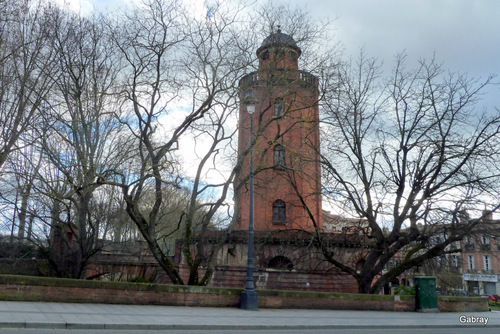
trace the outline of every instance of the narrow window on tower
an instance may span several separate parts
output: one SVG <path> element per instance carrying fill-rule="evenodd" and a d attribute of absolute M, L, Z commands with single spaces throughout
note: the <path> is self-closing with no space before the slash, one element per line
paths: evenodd
<path fill-rule="evenodd" d="M 286 205 L 284 201 L 280 200 L 276 200 L 273 204 L 272 222 L 275 223 L 285 223 L 286 219 Z"/>
<path fill-rule="evenodd" d="M 283 168 L 285 165 L 285 151 L 283 146 L 278 144 L 274 148 L 274 167 L 277 168 Z"/>
<path fill-rule="evenodd" d="M 284 102 L 282 98 L 277 98 L 275 102 L 275 116 L 283 116 L 284 112 Z"/>

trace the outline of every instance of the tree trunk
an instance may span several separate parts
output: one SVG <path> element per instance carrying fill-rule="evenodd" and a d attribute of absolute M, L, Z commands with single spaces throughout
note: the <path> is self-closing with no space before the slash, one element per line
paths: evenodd
<path fill-rule="evenodd" d="M 373 276 L 370 276 L 362 275 L 358 281 L 358 292 L 362 294 L 368 294 L 372 293 L 371 289 L 373 280 Z"/>
<path fill-rule="evenodd" d="M 19 216 L 18 239 L 21 240 L 25 238 L 26 222 L 27 213 L 28 205 L 28 201 L 30 193 L 31 187 L 29 184 L 23 192 L 22 191 L 21 200 L 21 205 L 19 215 Z"/>
<path fill-rule="evenodd" d="M 35 217 L 32 213 L 30 216 L 30 218 L 28 223 L 27 238 L 28 240 L 32 240 L 33 234 L 33 224 Z"/>

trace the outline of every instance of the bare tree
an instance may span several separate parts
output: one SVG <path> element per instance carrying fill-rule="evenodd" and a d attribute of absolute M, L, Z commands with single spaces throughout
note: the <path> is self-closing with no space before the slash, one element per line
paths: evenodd
<path fill-rule="evenodd" d="M 12 227 L 11 231 L 17 230 L 17 237 L 19 240 L 30 239 L 31 235 L 34 216 L 30 212 L 29 204 L 35 185 L 36 178 L 42 163 L 42 153 L 35 151 L 34 146 L 29 146 L 23 149 L 13 152 L 8 158 L 8 173 L 13 177 L 9 178 L 16 183 L 8 185 L 17 192 L 15 196 L 5 196 L 4 199 L 11 204 L 11 208 L 13 208 L 14 214 L 12 218 Z M 6 179 L 4 184 L 10 183 Z M 16 220 L 19 223 L 16 225 Z"/>
<path fill-rule="evenodd" d="M 392 75 L 386 82 L 380 80 L 380 69 L 376 60 L 366 58 L 363 53 L 357 62 L 338 67 L 329 74 L 331 90 L 323 102 L 322 125 L 322 154 L 324 195 L 337 210 L 365 221 L 367 242 L 359 263 L 343 263 L 321 243 L 321 234 L 317 234 L 319 243 L 327 260 L 359 281 L 359 293 L 378 293 L 384 285 L 403 272 L 430 259 L 447 253 L 451 243 L 458 241 L 484 220 L 484 216 L 475 219 L 463 220 L 463 209 L 480 210 L 486 206 L 491 212 L 499 209 L 498 197 L 500 172 L 497 161 L 499 157 L 500 117 L 497 110 L 491 113 L 477 111 L 477 105 L 484 88 L 492 83 L 492 77 L 479 81 L 460 74 L 447 74 L 435 60 L 421 61 L 415 70 L 407 70 L 405 55 L 398 56 Z M 384 272 L 384 267 L 397 255 L 405 257 L 399 264 Z M 444 236 L 439 242 L 432 241 L 432 237 L 438 234 Z"/>
<path fill-rule="evenodd" d="M 4 164 L 10 152 L 27 145 L 33 140 L 29 138 L 28 133 L 35 135 L 33 130 L 38 118 L 38 110 L 45 98 L 52 84 L 47 74 L 52 70 L 52 52 L 48 45 L 47 35 L 48 23 L 47 8 L 37 1 L 15 1 L 7 0 L 0 3 L 0 169 Z M 22 134 L 26 135 L 20 142 Z"/>
<path fill-rule="evenodd" d="M 168 207 L 170 199 L 164 191 L 165 187 L 186 188 L 189 192 L 189 203 L 170 224 L 180 230 L 184 242 L 183 255 L 190 271 L 187 284 L 207 285 L 213 271 L 215 251 L 205 248 L 204 235 L 212 226 L 221 209 L 227 207 L 227 198 L 236 170 L 240 166 L 225 168 L 221 157 L 225 150 L 230 150 L 235 130 L 229 126 L 231 122 L 235 123 L 237 106 L 238 81 L 253 58 L 248 51 L 248 42 L 238 22 L 238 11 L 230 13 L 221 5 L 211 9 L 211 14 L 200 18 L 193 17 L 175 1 L 154 0 L 147 2 L 146 6 L 126 15 L 124 22 L 116 25 L 113 37 L 116 45 L 121 51 L 125 64 L 123 71 L 123 109 L 130 112 L 128 119 L 123 119 L 136 140 L 138 162 L 113 184 L 122 187 L 128 213 L 147 243 L 152 254 L 174 284 L 186 284 L 178 269 L 160 244 L 162 237 L 158 232 L 166 227 L 161 221 L 162 208 Z M 141 210 L 142 199 L 151 186 L 154 194 L 147 212 Z M 192 168 L 180 170 L 181 149 L 185 153 L 190 152 L 188 164 Z M 201 270 L 205 271 L 200 279 Z"/>
<path fill-rule="evenodd" d="M 51 11 L 50 30 L 51 47 L 54 51 L 57 66 L 49 75 L 53 83 L 49 103 L 44 113 L 44 136 L 40 142 L 40 146 L 48 163 L 58 170 L 69 186 L 67 194 L 58 194 L 53 202 L 68 201 L 71 205 L 72 218 L 66 228 L 71 230 L 76 239 L 76 246 L 72 248 L 73 256 L 74 272 L 70 273 L 71 277 L 79 278 L 83 275 L 86 263 L 91 256 L 98 250 L 97 240 L 100 232 L 100 222 L 93 213 L 92 207 L 95 193 L 100 185 L 99 180 L 106 178 L 113 174 L 122 161 L 128 157 L 127 142 L 120 130 L 122 126 L 115 118 L 113 91 L 119 64 L 114 56 L 114 50 L 106 37 L 104 21 L 93 18 L 85 18 L 53 7 Z"/>

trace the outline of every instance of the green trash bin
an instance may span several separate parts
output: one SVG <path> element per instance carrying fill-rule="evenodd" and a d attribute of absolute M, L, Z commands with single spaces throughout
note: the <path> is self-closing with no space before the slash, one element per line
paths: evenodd
<path fill-rule="evenodd" d="M 419 312 L 439 312 L 437 305 L 436 277 L 421 276 L 419 277 L 415 277 L 416 297 L 416 310 Z"/>

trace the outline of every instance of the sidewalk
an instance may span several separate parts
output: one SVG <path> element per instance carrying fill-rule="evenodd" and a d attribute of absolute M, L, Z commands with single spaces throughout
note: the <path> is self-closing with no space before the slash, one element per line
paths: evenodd
<path fill-rule="evenodd" d="M 262 309 L 258 311 L 246 311 L 235 308 L 219 308 L 123 305 L 33 302 L 18 302 L 0 301 L 0 328 L 38 328 L 79 329 L 128 329 L 132 330 L 163 329 L 323 329 L 369 328 L 443 328 L 462 327 L 466 325 L 460 322 L 460 316 L 488 317 L 487 327 L 500 327 L 500 312 L 450 313 L 383 312 L 367 311 L 292 310 L 272 309 Z M 485 326 L 477 323 L 468 325 Z"/>

